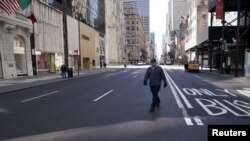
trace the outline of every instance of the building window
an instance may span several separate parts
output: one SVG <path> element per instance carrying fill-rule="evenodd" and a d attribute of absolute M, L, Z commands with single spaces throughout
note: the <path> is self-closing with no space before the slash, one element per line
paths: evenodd
<path fill-rule="evenodd" d="M 132 21 L 132 24 L 134 24 L 134 21 Z"/>
<path fill-rule="evenodd" d="M 138 20 L 137 23 L 138 24 L 139 24 Z"/>
<path fill-rule="evenodd" d="M 130 29 L 128 26 L 127 28 L 128 32 Z"/>
<path fill-rule="evenodd" d="M 137 27 L 137 32 L 139 29 L 139 27 Z"/>
<path fill-rule="evenodd" d="M 134 31 L 135 29 L 135 27 L 133 26 L 131 26 L 131 30 Z"/>
<path fill-rule="evenodd" d="M 27 64 L 26 55 L 25 42 L 24 38 L 20 36 L 16 36 L 14 40 L 14 54 L 15 62 L 17 73 L 17 75 L 22 75 L 27 74 Z"/>
<path fill-rule="evenodd" d="M 129 21 L 127 21 L 127 24 L 129 24 Z"/>

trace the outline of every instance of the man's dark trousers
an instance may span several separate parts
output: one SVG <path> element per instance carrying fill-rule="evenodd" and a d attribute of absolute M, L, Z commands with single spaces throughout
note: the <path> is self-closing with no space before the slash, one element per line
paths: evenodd
<path fill-rule="evenodd" d="M 158 96 L 158 95 L 161 85 L 150 85 L 151 92 L 153 96 L 152 101 L 151 108 L 153 108 L 158 104 L 160 104 L 160 100 Z"/>

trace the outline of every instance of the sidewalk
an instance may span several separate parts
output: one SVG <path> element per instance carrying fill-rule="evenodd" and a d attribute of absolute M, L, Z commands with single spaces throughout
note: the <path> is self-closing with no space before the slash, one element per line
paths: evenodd
<path fill-rule="evenodd" d="M 250 84 L 250 79 L 246 77 L 245 76 L 244 72 L 243 71 L 239 71 L 238 73 L 238 77 L 235 77 L 235 72 L 233 71 L 230 72 L 230 74 L 222 74 L 221 75 L 220 70 L 216 69 L 213 69 L 211 73 L 209 68 L 204 68 L 200 71 L 202 72 L 218 76 L 223 77 L 234 80 L 240 82 L 248 84 Z"/>
<path fill-rule="evenodd" d="M 46 85 L 59 82 L 73 79 L 81 77 L 98 74 L 107 72 L 111 72 L 116 70 L 116 68 L 108 68 L 104 69 L 100 69 L 84 70 L 79 72 L 79 77 L 78 76 L 78 72 L 76 71 L 73 73 L 74 77 L 72 78 L 62 78 L 62 77 L 59 73 L 53 74 L 41 74 L 34 76 L 30 77 L 24 76 L 26 77 L 20 77 L 13 79 L 0 79 L 0 95 L 3 94 L 11 92 L 13 92 L 30 88 L 39 86 Z"/>

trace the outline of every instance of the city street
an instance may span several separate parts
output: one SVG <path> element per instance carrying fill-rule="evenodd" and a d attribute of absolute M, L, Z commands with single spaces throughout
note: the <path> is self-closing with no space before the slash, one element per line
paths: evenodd
<path fill-rule="evenodd" d="M 143 86 L 143 80 L 147 65 L 133 68 L 121 68 L 110 71 L 88 76 L 81 77 L 47 85 L 45 85 L 0 95 L 0 140 L 27 141 L 111 141 L 115 140 L 120 141 L 207 141 L 207 125 L 228 125 L 233 124 L 246 125 L 250 124 L 250 90 L 249 79 L 234 79 L 230 77 L 209 74 L 202 71 L 199 73 L 185 72 L 183 67 L 163 66 L 168 82 L 168 86 L 164 89 L 162 85 L 159 96 L 161 100 L 160 107 L 155 109 L 153 113 L 149 112 L 152 97 L 148 86 Z"/>

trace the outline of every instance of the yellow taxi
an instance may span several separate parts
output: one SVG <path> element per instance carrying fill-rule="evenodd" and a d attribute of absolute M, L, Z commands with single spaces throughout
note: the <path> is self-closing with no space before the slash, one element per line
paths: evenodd
<path fill-rule="evenodd" d="M 191 71 L 195 71 L 199 72 L 200 70 L 200 66 L 198 62 L 199 61 L 190 61 L 188 64 L 188 69 L 186 70 Z"/>

